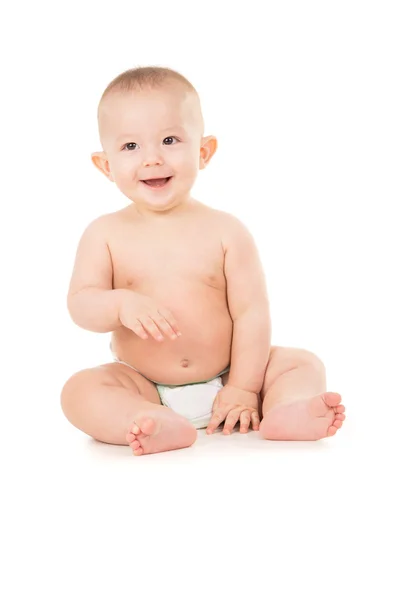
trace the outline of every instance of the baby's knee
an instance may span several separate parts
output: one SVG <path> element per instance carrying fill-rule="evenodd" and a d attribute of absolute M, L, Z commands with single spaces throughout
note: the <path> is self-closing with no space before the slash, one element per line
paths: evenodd
<path fill-rule="evenodd" d="M 65 414 L 68 410 L 75 402 L 79 400 L 79 396 L 81 396 L 82 391 L 90 385 L 90 381 L 92 378 L 91 373 L 92 369 L 85 369 L 74 374 L 66 381 L 62 388 L 60 396 L 62 408 Z"/>

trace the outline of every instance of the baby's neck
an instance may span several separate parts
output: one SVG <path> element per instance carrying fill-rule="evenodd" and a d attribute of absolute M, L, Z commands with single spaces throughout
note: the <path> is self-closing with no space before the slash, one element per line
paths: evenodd
<path fill-rule="evenodd" d="M 152 210 L 149 208 L 134 204 L 132 207 L 139 218 L 154 222 L 165 222 L 165 220 L 175 219 L 179 219 L 192 214 L 198 207 L 200 203 L 192 198 L 190 198 L 185 201 L 168 209 L 162 210 Z"/>

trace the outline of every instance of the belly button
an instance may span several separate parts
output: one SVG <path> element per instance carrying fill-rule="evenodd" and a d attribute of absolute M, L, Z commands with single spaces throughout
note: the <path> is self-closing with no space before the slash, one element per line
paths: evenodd
<path fill-rule="evenodd" d="M 182 367 L 187 367 L 189 363 L 190 362 L 186 359 L 183 359 L 181 362 Z"/>

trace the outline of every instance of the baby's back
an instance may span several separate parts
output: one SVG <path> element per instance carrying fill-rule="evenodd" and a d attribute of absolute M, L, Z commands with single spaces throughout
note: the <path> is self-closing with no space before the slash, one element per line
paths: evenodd
<path fill-rule="evenodd" d="M 224 252 L 222 244 L 222 233 L 227 224 L 224 213 L 197 203 L 188 214 L 145 220 L 130 207 L 106 216 L 108 237 L 107 241 L 113 265 L 113 289 L 129 289 L 148 296 L 169 309 L 176 319 L 182 336 L 174 341 L 167 338 L 160 343 L 150 337 L 144 341 L 126 327 L 121 327 L 114 332 L 112 338 L 112 348 L 118 358 L 130 364 L 150 379 L 171 384 L 180 384 L 208 379 L 220 372 L 229 364 L 232 333 L 232 323 L 228 309 L 224 271 Z"/>

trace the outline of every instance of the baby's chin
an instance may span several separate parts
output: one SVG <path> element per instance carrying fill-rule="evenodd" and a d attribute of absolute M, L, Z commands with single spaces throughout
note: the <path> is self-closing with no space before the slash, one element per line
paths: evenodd
<path fill-rule="evenodd" d="M 190 199 L 189 194 L 187 198 L 179 198 L 175 196 L 162 197 L 158 196 L 159 197 L 136 197 L 130 198 L 136 206 L 139 211 L 140 208 L 149 210 L 153 212 L 164 212 L 169 210 L 178 208 L 179 206 L 186 205 Z"/>

